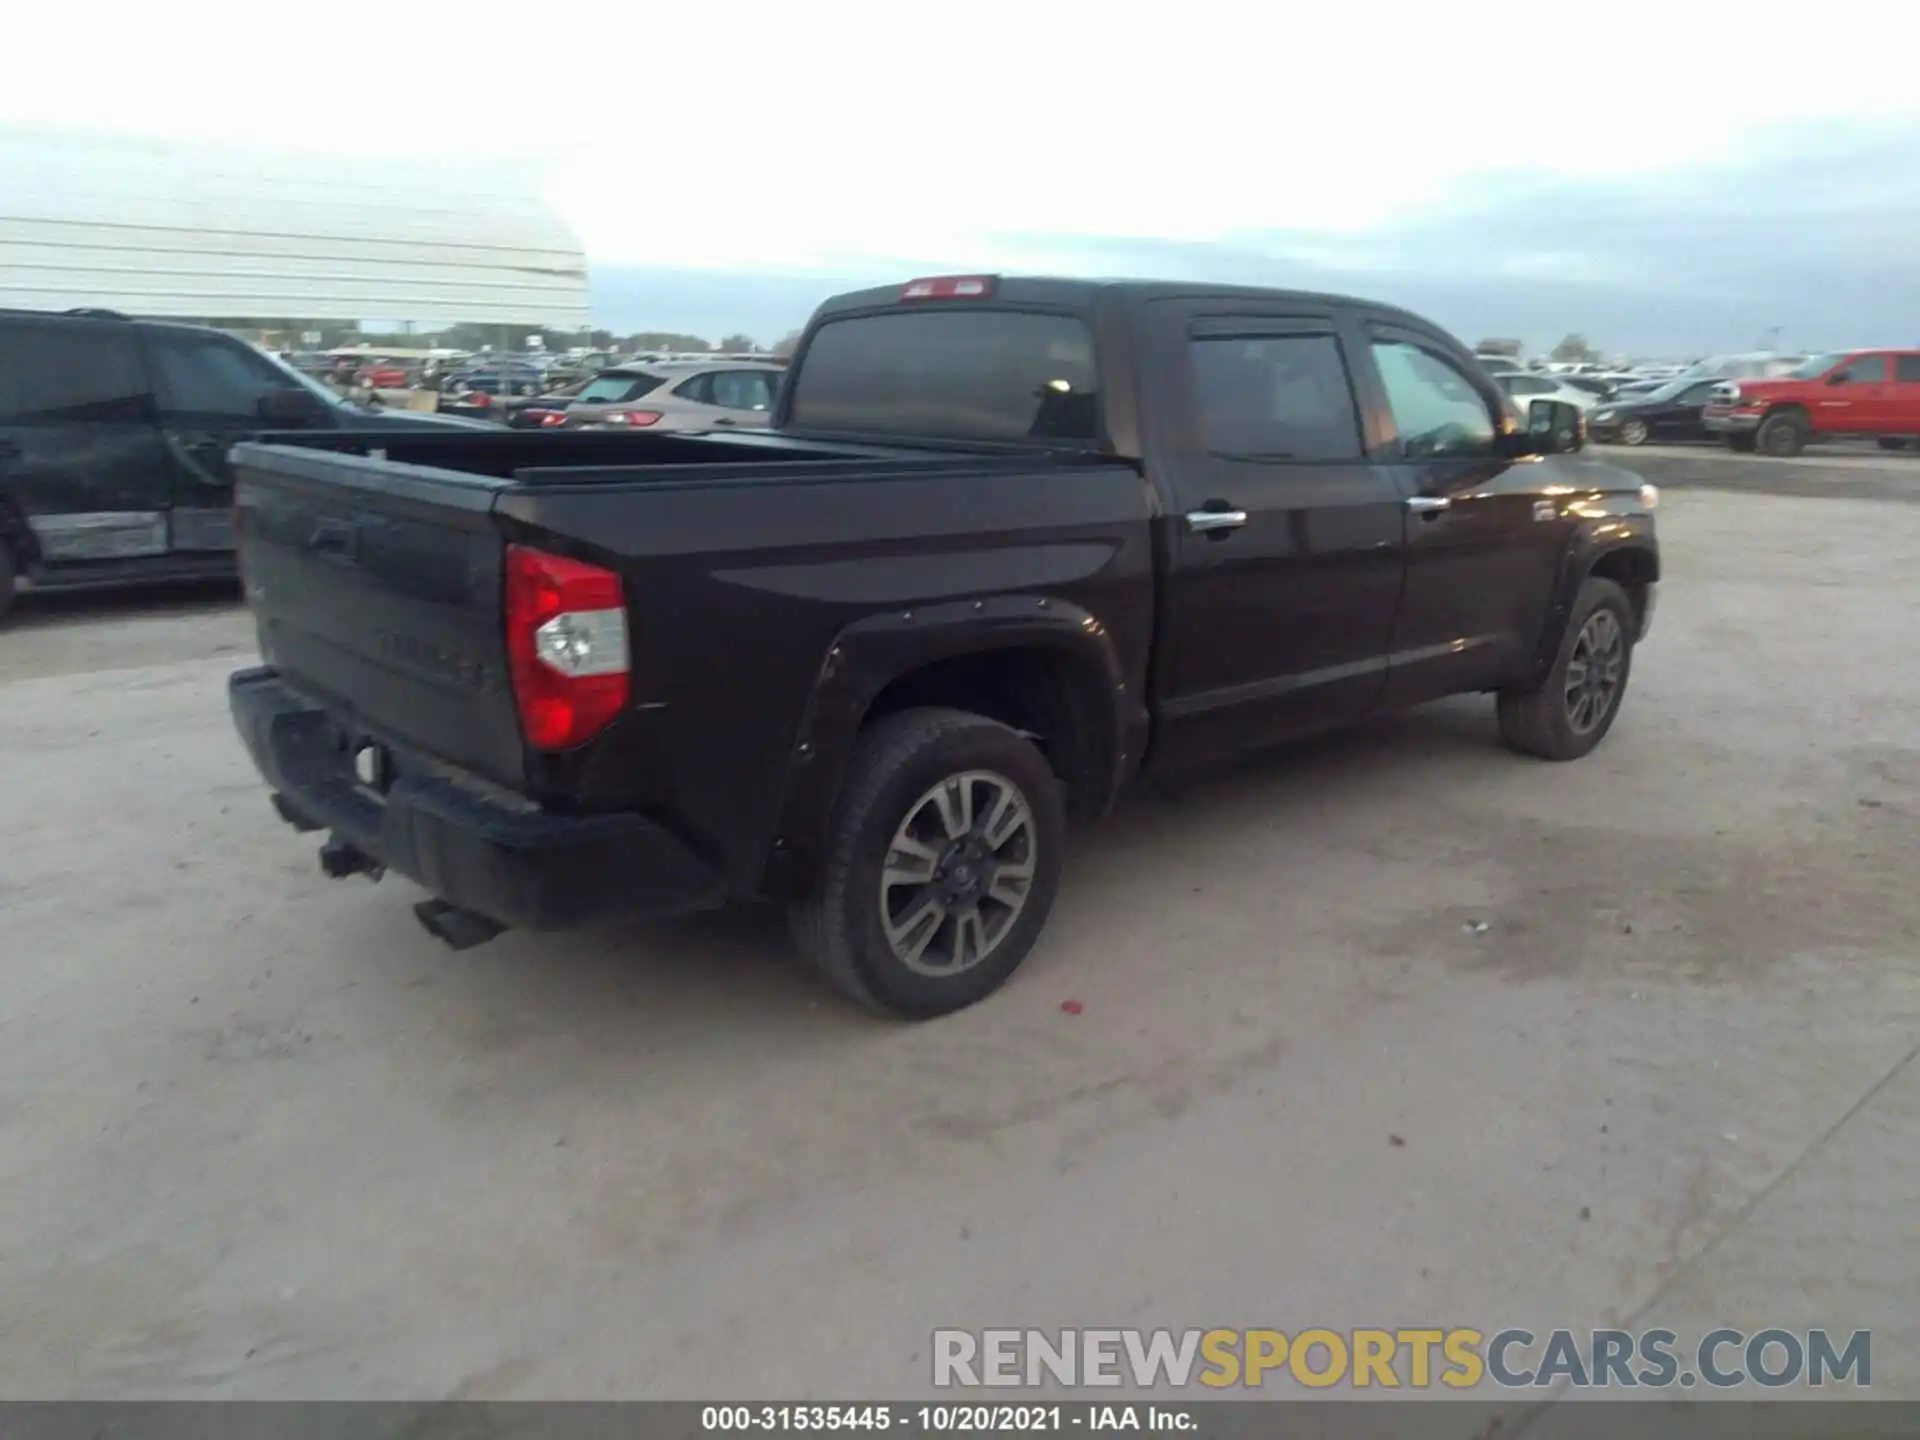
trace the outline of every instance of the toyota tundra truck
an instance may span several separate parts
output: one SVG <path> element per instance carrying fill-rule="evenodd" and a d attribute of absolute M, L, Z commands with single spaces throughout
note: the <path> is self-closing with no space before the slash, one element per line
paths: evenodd
<path fill-rule="evenodd" d="M 893 1016 L 924 1020 L 975 1003 L 1004 983 L 1040 939 L 1062 878 L 1068 818 L 1101 816 L 1130 785 L 1461 692 L 1491 692 L 1500 736 L 1517 752 L 1559 762 L 1587 755 L 1616 723 L 1660 579 L 1652 486 L 1587 454 L 1577 411 L 1538 400 L 1524 421 L 1463 346 L 1418 316 L 1361 299 L 1193 284 L 945 276 L 827 301 L 806 327 L 767 432 L 715 435 L 548 432 L 304 437 L 237 445 L 236 535 L 262 663 L 231 676 L 231 714 L 284 822 L 321 837 L 321 867 L 334 877 L 398 874 L 424 888 L 418 919 L 449 944 L 757 899 L 787 906 L 799 949 L 849 998 Z"/>

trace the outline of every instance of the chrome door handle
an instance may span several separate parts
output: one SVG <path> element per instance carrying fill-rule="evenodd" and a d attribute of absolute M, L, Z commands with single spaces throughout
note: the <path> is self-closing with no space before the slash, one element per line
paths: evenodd
<path fill-rule="evenodd" d="M 1246 524 L 1248 519 L 1247 512 L 1239 510 L 1197 510 L 1186 513 L 1186 521 L 1190 532 L 1197 533 L 1217 532 L 1240 528 Z"/>
<path fill-rule="evenodd" d="M 1451 500 L 1445 497 L 1413 496 L 1406 499 L 1406 507 L 1417 513 L 1435 513 L 1447 510 L 1450 506 Z"/>

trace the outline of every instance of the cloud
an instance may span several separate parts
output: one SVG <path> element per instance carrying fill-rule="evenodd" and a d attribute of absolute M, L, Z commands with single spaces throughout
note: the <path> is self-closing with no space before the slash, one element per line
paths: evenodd
<path fill-rule="evenodd" d="M 1216 241 L 1062 235 L 1056 231 L 996 231 L 959 254 L 843 252 L 816 258 L 810 273 L 729 278 L 695 271 L 596 266 L 596 306 L 615 327 L 693 324 L 774 336 L 802 321 L 813 302 L 833 290 L 946 270 L 972 268 L 1221 281 L 1362 293 L 1425 313 L 1471 340 L 1490 334 L 1519 335 L 1542 349 L 1572 330 L 1609 349 L 1679 355 L 1748 347 L 1777 326 L 1785 344 L 1808 348 L 1920 342 L 1920 119 L 1804 119 L 1756 130 L 1726 155 L 1661 169 L 1599 164 L 1594 173 L 1529 171 L 1462 177 L 1443 200 L 1370 227 L 1242 229 Z"/>

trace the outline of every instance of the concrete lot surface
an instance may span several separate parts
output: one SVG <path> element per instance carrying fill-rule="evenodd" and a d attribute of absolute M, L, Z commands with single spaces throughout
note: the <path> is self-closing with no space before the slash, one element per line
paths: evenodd
<path fill-rule="evenodd" d="M 1488 701 L 1455 701 L 1139 801 L 1079 843 L 1048 938 L 1007 991 L 973 1011 L 923 1028 L 880 1024 L 833 1001 L 787 958 L 778 918 L 756 912 L 448 953 L 414 924 L 411 886 L 322 880 L 314 842 L 279 825 L 227 724 L 223 678 L 252 655 L 248 623 L 225 598 L 43 603 L 0 637 L 0 950 L 0 1393 L 10 1396 L 908 1397 L 929 1392 L 929 1331 L 938 1326 L 1594 1326 L 1873 1328 L 1875 1391 L 1920 1397 L 1920 885 L 1920 512 L 1903 503 L 1674 491 L 1662 511 L 1668 583 L 1621 722 L 1595 757 L 1555 767 L 1502 752 Z"/>

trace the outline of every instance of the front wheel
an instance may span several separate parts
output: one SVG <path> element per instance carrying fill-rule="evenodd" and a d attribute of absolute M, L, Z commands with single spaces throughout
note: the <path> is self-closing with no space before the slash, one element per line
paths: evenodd
<path fill-rule="evenodd" d="M 1036 746 L 1012 729 L 975 713 L 921 708 L 884 718 L 863 734 L 855 748 L 823 858 L 821 882 L 813 895 L 793 905 L 789 918 L 798 947 L 840 993 L 873 1010 L 916 1021 L 948 1014 L 983 1000 L 1011 976 L 1037 941 L 1058 888 L 1065 834 L 1064 800 L 1057 779 Z"/>
<path fill-rule="evenodd" d="M 1804 449 L 1808 437 L 1805 421 L 1791 411 L 1768 416 L 1756 433 L 1756 440 L 1759 450 L 1766 455 L 1784 458 L 1796 456 Z"/>
<path fill-rule="evenodd" d="M 1591 576 L 1581 588 L 1558 654 L 1542 683 L 1530 690 L 1501 690 L 1496 701 L 1501 738 L 1510 748 L 1546 759 L 1560 761 L 1581 758 L 1596 748 L 1614 723 L 1627 687 L 1637 620 L 1627 593 L 1614 581 Z"/>

